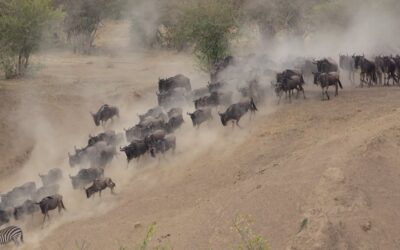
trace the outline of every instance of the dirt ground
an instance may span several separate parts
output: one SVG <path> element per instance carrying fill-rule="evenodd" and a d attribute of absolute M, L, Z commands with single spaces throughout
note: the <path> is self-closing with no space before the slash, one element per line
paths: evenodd
<path fill-rule="evenodd" d="M 65 171 L 62 192 L 67 210 L 61 215 L 51 213 L 51 221 L 41 229 L 41 215 L 26 219 L 22 226 L 25 232 L 25 243 L 22 249 L 108 249 L 133 248 L 143 239 L 148 226 L 155 222 L 155 229 L 150 246 L 168 245 L 176 249 L 231 249 L 240 242 L 239 234 L 232 229 L 235 218 L 240 214 L 252 216 L 252 229 L 265 238 L 273 249 L 400 249 L 400 218 L 398 214 L 400 186 L 400 158 L 398 151 L 400 140 L 400 88 L 355 88 L 348 86 L 330 101 L 320 101 L 320 91 L 309 83 L 305 86 L 307 99 L 294 100 L 292 104 L 285 102 L 278 106 L 273 95 L 266 104 L 261 104 L 255 118 L 244 117 L 242 123 L 243 129 L 222 127 L 216 114 L 214 120 L 197 130 L 192 127 L 189 117 L 185 117 L 186 124 L 177 133 L 177 151 L 158 161 L 149 158 L 134 162 L 127 168 L 124 154 L 119 155 L 106 172 L 117 184 L 117 195 L 112 197 L 107 190 L 101 198 L 86 200 L 82 190 L 72 191 L 67 174 L 79 171 L 68 166 L 67 152 L 72 151 L 74 145 L 83 146 L 89 133 L 101 132 L 101 128 L 95 127 L 89 113 L 104 103 L 118 105 L 121 110 L 121 119 L 108 126 L 118 131 L 137 123 L 137 114 L 156 104 L 155 92 L 157 79 L 180 73 L 190 76 L 193 86 L 205 86 L 207 78 L 195 69 L 194 64 L 189 56 L 167 52 L 134 52 L 100 56 L 81 56 L 54 51 L 36 55 L 34 62 L 42 67 L 35 75 L 27 79 L 0 82 L 0 116 L 1 120 L 0 141 L 0 192 L 31 180 L 38 180 L 37 174 L 55 166 L 60 167 Z"/>

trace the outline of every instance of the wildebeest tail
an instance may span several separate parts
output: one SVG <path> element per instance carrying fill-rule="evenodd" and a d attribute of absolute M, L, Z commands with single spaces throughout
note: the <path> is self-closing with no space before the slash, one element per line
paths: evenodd
<path fill-rule="evenodd" d="M 250 104 L 251 110 L 258 111 L 258 110 L 254 102 L 254 100 L 252 97 L 250 100 Z"/>
<path fill-rule="evenodd" d="M 342 83 L 341 83 L 340 79 L 338 79 L 338 83 L 340 88 L 343 89 Z"/>

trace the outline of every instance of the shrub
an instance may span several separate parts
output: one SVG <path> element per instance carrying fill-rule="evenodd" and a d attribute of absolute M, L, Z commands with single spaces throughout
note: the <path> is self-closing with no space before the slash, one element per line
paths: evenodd
<path fill-rule="evenodd" d="M 170 29 L 174 45 L 178 50 L 189 46 L 193 46 L 194 53 L 198 61 L 200 68 L 204 71 L 209 72 L 214 64 L 230 54 L 230 41 L 237 32 L 239 12 L 235 7 L 234 1 L 228 0 L 202 0 L 183 4 L 179 7 L 177 21 Z"/>
<path fill-rule="evenodd" d="M 50 26 L 52 21 L 61 16 L 61 11 L 54 9 L 51 5 L 49 0 L 6 0 L 1 2 L 0 11 L 0 49 L 0 65 L 7 79 L 23 75 L 28 67 L 31 53 L 38 49 L 45 28 Z"/>

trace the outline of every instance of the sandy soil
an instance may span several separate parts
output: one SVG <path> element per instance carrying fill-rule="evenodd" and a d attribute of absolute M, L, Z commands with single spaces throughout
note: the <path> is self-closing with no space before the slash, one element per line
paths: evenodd
<path fill-rule="evenodd" d="M 160 160 L 145 159 L 131 164 L 127 170 L 124 155 L 120 155 L 105 173 L 117 182 L 117 196 L 112 196 L 105 191 L 102 198 L 86 200 L 81 190 L 73 191 L 66 176 L 62 190 L 67 210 L 61 215 L 52 212 L 52 220 L 41 229 L 41 215 L 26 219 L 23 225 L 26 243 L 22 249 L 116 249 L 136 246 L 144 237 L 148 224 L 156 223 L 151 246 L 168 244 L 175 249 L 230 249 L 240 241 L 239 235 L 232 230 L 233 221 L 239 213 L 253 217 L 253 230 L 267 239 L 272 249 L 400 249 L 400 218 L 397 211 L 400 175 L 398 150 L 400 135 L 400 89 L 395 87 L 363 89 L 347 87 L 330 101 L 321 102 L 319 90 L 308 84 L 306 88 L 307 99 L 277 105 L 274 98 L 259 107 L 260 113 L 252 120 L 244 116 L 241 129 L 223 128 L 217 119 L 197 130 L 191 127 L 188 117 L 183 128 L 177 132 L 177 152 Z M 121 119 L 109 127 L 119 131 L 137 122 L 136 114 L 155 104 L 155 90 L 157 78 L 182 73 L 191 77 L 194 86 L 206 85 L 206 77 L 194 69 L 192 60 L 188 56 L 162 52 L 147 53 L 133 52 L 108 56 L 76 56 L 62 51 L 38 55 L 35 59 L 43 68 L 32 78 L 21 80 L 0 82 L 0 107 L 1 127 L 0 134 L 1 192 L 29 180 L 37 180 L 37 173 L 56 166 L 62 167 L 67 173 L 76 173 L 78 169 L 70 169 L 67 163 L 67 153 L 74 145 L 83 146 L 89 133 L 100 132 L 101 128 L 95 128 L 88 112 L 93 111 L 105 102 L 119 106 L 122 111 Z M 307 222 L 301 231 L 299 226 L 306 218 Z"/>

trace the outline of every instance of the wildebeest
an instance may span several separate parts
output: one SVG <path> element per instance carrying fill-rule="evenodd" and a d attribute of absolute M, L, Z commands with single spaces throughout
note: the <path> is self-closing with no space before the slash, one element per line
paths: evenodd
<path fill-rule="evenodd" d="M 265 98 L 265 89 L 259 84 L 259 80 L 257 78 L 251 79 L 253 80 L 248 81 L 245 87 L 238 88 L 238 90 L 244 98 L 253 98 L 253 101 L 254 99 L 256 103 L 258 102 L 262 102 Z"/>
<path fill-rule="evenodd" d="M 5 207 L 12 207 L 17 206 L 21 204 L 26 200 L 28 199 L 32 199 L 36 191 L 36 186 L 35 182 L 28 182 L 20 186 L 14 188 L 6 194 L 2 194 L 1 197 L 2 205 Z"/>
<path fill-rule="evenodd" d="M 119 109 L 116 107 L 110 106 L 107 103 L 100 107 L 100 108 L 95 114 L 90 112 L 93 118 L 94 122 L 96 126 L 103 125 L 109 120 L 114 118 L 113 117 L 115 116 L 119 117 Z"/>
<path fill-rule="evenodd" d="M 371 86 L 373 82 L 377 84 L 377 68 L 375 62 L 371 61 L 367 59 L 363 56 L 357 55 L 358 56 L 353 56 L 353 57 L 355 61 L 355 65 L 356 69 L 361 69 L 360 76 L 360 84 L 362 88 L 364 82 L 368 83 L 369 88 Z"/>
<path fill-rule="evenodd" d="M 100 167 L 102 168 L 108 165 L 112 160 L 116 153 L 115 145 L 108 145 L 105 141 L 101 141 L 91 146 L 88 146 L 84 148 L 80 149 L 75 148 L 75 153 L 76 154 L 72 155 L 68 152 L 70 166 L 73 167 L 80 164 L 90 164 L 91 167 Z"/>
<path fill-rule="evenodd" d="M 167 131 L 160 129 L 155 131 L 149 135 L 145 137 L 144 141 L 149 147 L 150 148 L 158 141 L 164 139 L 167 134 Z"/>
<path fill-rule="evenodd" d="M 209 90 L 208 87 L 202 87 L 204 88 L 200 88 L 198 89 L 192 90 L 191 96 L 193 101 L 209 94 Z"/>
<path fill-rule="evenodd" d="M 339 54 L 339 64 L 340 68 L 348 72 L 348 77 L 352 84 L 353 83 L 355 82 L 355 70 L 356 72 L 355 62 L 354 58 L 351 56 Z"/>
<path fill-rule="evenodd" d="M 216 82 L 218 79 L 219 74 L 230 65 L 234 64 L 234 57 L 230 56 L 228 56 L 214 64 L 210 72 L 210 76 L 211 82 Z"/>
<path fill-rule="evenodd" d="M 12 212 L 8 210 L 0 210 L 0 226 L 1 226 L 5 224 L 9 223 L 11 216 L 11 214 Z"/>
<path fill-rule="evenodd" d="M 302 75 L 301 72 L 300 72 L 296 70 L 292 70 L 288 69 L 289 70 L 286 70 L 281 73 L 277 73 L 276 78 L 277 83 L 274 85 L 276 94 L 277 94 L 279 98 L 278 103 L 279 105 L 281 98 L 283 92 L 284 92 L 289 96 L 289 100 L 291 103 L 291 97 L 293 90 L 297 90 L 297 97 L 300 91 L 303 93 L 303 98 L 306 99 L 304 90 L 303 85 L 305 83 Z"/>
<path fill-rule="evenodd" d="M 210 107 L 215 107 L 221 105 L 230 105 L 232 100 L 233 93 L 232 91 L 228 91 L 222 92 L 217 91 L 215 92 L 211 92 L 210 95 L 202 97 L 194 101 L 195 110 L 196 109 Z"/>
<path fill-rule="evenodd" d="M 130 142 L 134 140 L 140 139 L 144 139 L 144 137 L 155 131 L 159 129 L 163 129 L 164 128 L 166 123 L 165 123 L 164 119 L 160 118 L 147 117 L 146 119 L 142 121 L 138 124 L 133 127 L 126 130 L 125 130 L 127 141 Z"/>
<path fill-rule="evenodd" d="M 186 113 L 190 116 L 194 127 L 196 126 L 197 128 L 204 122 L 212 119 L 212 115 L 211 110 L 210 108 L 201 108 L 203 109 L 198 109 L 192 113 Z"/>
<path fill-rule="evenodd" d="M 161 152 L 163 154 L 169 150 L 172 149 L 172 152 L 174 152 L 176 147 L 176 139 L 175 135 L 171 134 L 169 134 L 155 141 L 150 148 L 150 152 L 153 157 L 155 157 L 156 154 Z"/>
<path fill-rule="evenodd" d="M 189 95 L 185 88 L 175 88 L 167 91 L 157 93 L 156 92 L 157 96 L 158 105 L 166 108 L 187 103 L 190 99 L 190 93 Z"/>
<path fill-rule="evenodd" d="M 183 120 L 182 112 L 183 112 L 181 108 L 172 108 L 172 109 L 168 111 L 168 122 L 164 125 L 164 129 L 170 133 L 174 132 L 177 129 L 184 123 L 184 118 Z"/>
<path fill-rule="evenodd" d="M 43 175 L 39 174 L 39 178 L 40 177 L 44 187 L 45 186 L 51 185 L 56 183 L 60 180 L 61 180 L 63 176 L 62 171 L 60 168 L 52 168 L 54 169 L 50 169 L 47 174 Z"/>
<path fill-rule="evenodd" d="M 187 92 L 191 91 L 191 87 L 190 80 L 189 78 L 181 74 L 177 74 L 179 75 L 165 79 L 159 79 L 159 84 L 158 82 L 159 87 L 159 91 L 160 93 L 167 92 L 173 89 L 180 88 L 184 88 Z"/>
<path fill-rule="evenodd" d="M 158 106 L 153 108 L 152 108 L 148 110 L 145 114 L 139 115 L 138 115 L 140 122 L 142 122 L 144 121 L 148 118 L 157 119 L 161 118 L 165 121 L 168 119 L 167 114 L 165 114 L 164 110 L 162 107 Z"/>
<path fill-rule="evenodd" d="M 116 134 L 116 132 L 112 130 L 108 130 L 106 131 L 101 133 L 95 136 L 89 135 L 88 146 L 92 146 L 99 142 L 105 142 L 110 145 L 115 145 L 120 141 L 122 140 L 121 135 L 122 134 Z"/>
<path fill-rule="evenodd" d="M 316 60 L 313 63 L 317 65 L 317 68 L 318 72 L 322 73 L 337 72 L 338 72 L 338 66 L 336 62 L 331 58 L 322 58 L 324 59 Z"/>
<path fill-rule="evenodd" d="M 399 79 L 396 73 L 397 68 L 396 63 L 394 59 L 388 56 L 383 56 L 385 57 L 381 57 L 382 63 L 382 70 L 384 74 L 384 85 L 389 85 L 390 78 L 391 80 L 392 78 L 393 86 L 396 82 L 397 84 L 399 83 Z"/>
<path fill-rule="evenodd" d="M 102 177 L 104 173 L 104 169 L 98 168 L 89 168 L 87 169 L 81 169 L 76 176 L 69 176 L 71 180 L 72 185 L 74 189 L 79 189 L 77 188 L 83 187 L 90 183 L 91 183 L 96 179 Z"/>
<path fill-rule="evenodd" d="M 60 188 L 59 184 L 54 183 L 54 184 L 45 185 L 37 189 L 37 190 L 33 196 L 33 199 L 36 200 L 40 200 L 45 197 L 53 195 L 58 194 Z"/>
<path fill-rule="evenodd" d="M 93 181 L 93 183 L 89 188 L 85 189 L 85 191 L 87 198 L 89 198 L 94 194 L 98 192 L 99 192 L 99 196 L 101 197 L 101 191 L 107 188 L 110 188 L 112 194 L 114 193 L 114 189 L 116 185 L 112 180 L 111 178 L 101 178 Z"/>
<path fill-rule="evenodd" d="M 215 92 L 219 92 L 224 90 L 228 85 L 226 82 L 215 82 L 211 83 L 208 83 L 207 87 L 209 91 L 209 93 Z"/>
<path fill-rule="evenodd" d="M 135 158 L 138 159 L 147 152 L 149 151 L 149 147 L 147 143 L 144 142 L 144 140 L 134 140 L 127 146 L 120 148 L 120 151 L 125 153 L 127 158 L 127 163 L 129 164 L 130 161 Z"/>
<path fill-rule="evenodd" d="M 23 217 L 27 215 L 32 215 L 36 212 L 39 211 L 39 208 L 35 202 L 31 200 L 26 200 L 23 204 L 14 208 L 13 215 L 15 220 L 18 220 Z"/>
<path fill-rule="evenodd" d="M 340 81 L 339 77 L 339 73 L 335 72 L 325 73 L 321 73 L 317 72 L 315 73 L 314 74 L 314 84 L 318 85 L 319 84 L 320 84 L 322 91 L 322 98 L 324 101 L 324 95 L 326 95 L 328 100 L 330 99 L 328 92 L 329 85 L 330 86 L 335 86 L 335 96 L 339 95 L 338 94 L 338 86 L 342 89 L 343 87 Z"/>
<path fill-rule="evenodd" d="M 43 224 L 44 224 L 46 217 L 50 220 L 49 211 L 56 209 L 57 207 L 60 214 L 61 210 L 66 210 L 66 209 L 63 202 L 63 197 L 60 195 L 53 195 L 44 198 L 39 202 L 37 203 L 39 206 L 43 215 L 44 215 Z"/>
<path fill-rule="evenodd" d="M 221 122 L 225 127 L 229 121 L 232 121 L 232 127 L 236 123 L 237 126 L 240 127 L 239 122 L 242 116 L 248 112 L 249 110 L 251 111 L 251 115 L 255 113 L 258 110 L 252 98 L 248 101 L 246 101 L 233 104 L 223 113 L 217 112 L 220 116 Z"/>

